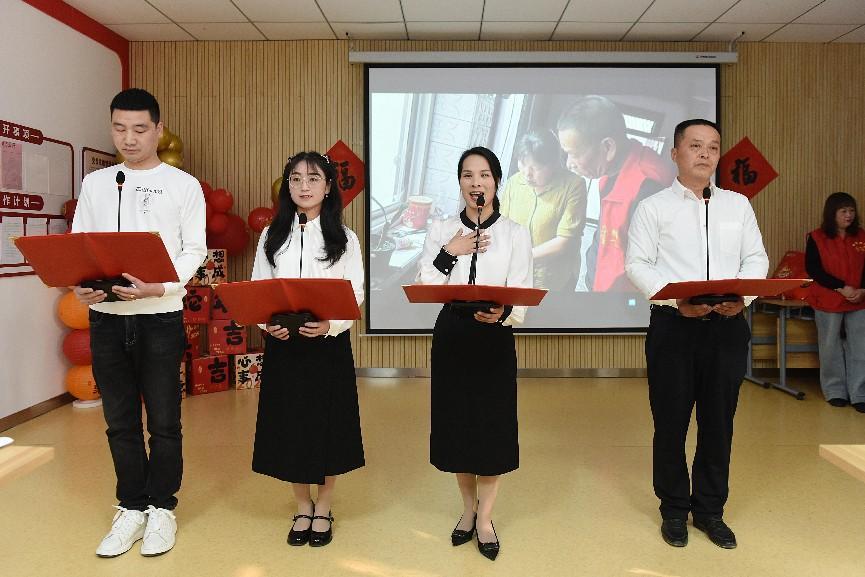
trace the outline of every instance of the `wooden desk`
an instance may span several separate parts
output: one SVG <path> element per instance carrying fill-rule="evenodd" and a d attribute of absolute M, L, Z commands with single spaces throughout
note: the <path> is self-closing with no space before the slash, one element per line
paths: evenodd
<path fill-rule="evenodd" d="M 861 481 L 865 482 L 865 445 L 819 445 L 819 455 L 825 459 Z"/>
<path fill-rule="evenodd" d="M 38 467 L 50 461 L 54 455 L 54 447 L 10 445 L 0 449 L 0 483 L 6 482 L 18 477 L 26 474 Z"/>

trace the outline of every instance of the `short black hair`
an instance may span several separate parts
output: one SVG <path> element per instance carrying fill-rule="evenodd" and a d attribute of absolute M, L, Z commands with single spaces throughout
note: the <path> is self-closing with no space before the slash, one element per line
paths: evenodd
<path fill-rule="evenodd" d="M 627 137 L 625 120 L 621 111 L 613 101 L 603 96 L 595 95 L 588 95 L 581 98 L 562 114 L 557 123 L 557 131 L 572 130 L 577 131 L 585 142 L 595 144 L 608 137 L 619 143 L 624 143 Z"/>
<path fill-rule="evenodd" d="M 110 105 L 110 112 L 112 113 L 116 110 L 138 111 L 145 110 L 149 112 L 150 117 L 154 124 L 160 123 L 160 108 L 158 102 L 154 96 L 146 90 L 138 88 L 131 88 L 122 91 L 113 98 Z"/>
<path fill-rule="evenodd" d="M 835 238 L 837 234 L 838 230 L 836 219 L 837 211 L 844 208 L 853 208 L 856 213 L 852 222 L 845 231 L 852 235 L 857 234 L 860 227 L 858 211 L 855 199 L 849 194 L 845 192 L 835 192 L 826 199 L 823 212 L 823 221 L 821 227 L 825 234 L 830 238 Z"/>
<path fill-rule="evenodd" d="M 515 147 L 515 156 L 519 161 L 523 161 L 529 156 L 544 166 L 560 165 L 562 152 L 558 140 L 550 130 L 536 132 L 528 132 L 522 135 L 517 141 Z"/>
<path fill-rule="evenodd" d="M 710 127 L 717 131 L 720 136 L 720 130 L 717 124 L 708 120 L 700 118 L 684 120 L 683 122 L 678 123 L 674 130 L 673 147 L 676 148 L 680 143 L 687 128 L 694 126 L 699 126 L 701 125 Z"/>

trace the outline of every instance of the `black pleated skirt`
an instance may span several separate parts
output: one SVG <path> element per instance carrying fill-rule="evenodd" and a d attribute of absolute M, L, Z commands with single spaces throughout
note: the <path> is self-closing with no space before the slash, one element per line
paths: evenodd
<path fill-rule="evenodd" d="M 481 323 L 458 315 L 445 306 L 438 316 L 434 330 L 431 354 L 431 412 L 430 463 L 441 471 L 489 476 L 499 475 L 518 469 L 519 463 L 517 408 L 516 353 L 512 327 L 496 324 Z"/>
<path fill-rule="evenodd" d="M 323 484 L 326 476 L 339 475 L 361 467 L 365 464 L 361 431 L 354 362 L 348 330 L 335 337 L 293 337 L 284 341 L 267 336 L 266 341 L 252 464 L 253 471 L 292 483 Z"/>

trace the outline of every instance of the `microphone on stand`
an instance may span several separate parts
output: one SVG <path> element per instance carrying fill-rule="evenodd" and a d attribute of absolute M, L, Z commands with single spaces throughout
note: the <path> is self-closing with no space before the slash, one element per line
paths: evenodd
<path fill-rule="evenodd" d="M 706 217 L 705 221 L 706 233 L 706 281 L 710 280 L 709 275 L 709 203 L 712 193 L 710 186 L 708 186 L 703 189 L 702 194 L 703 201 L 704 201 Z"/>
<path fill-rule="evenodd" d="M 118 193 L 117 225 L 117 231 L 120 232 L 121 206 L 122 188 L 125 181 L 125 173 L 122 171 L 118 171 L 116 175 L 116 181 Z"/>
<path fill-rule="evenodd" d="M 479 249 L 479 244 L 481 232 L 481 213 L 485 203 L 484 195 L 482 193 L 476 198 L 475 202 L 477 207 L 477 223 L 475 245 L 475 252 L 473 253 L 470 265 L 470 271 L 468 284 L 476 284 L 476 275 L 477 261 Z"/>
<path fill-rule="evenodd" d="M 305 226 L 307 223 L 307 215 L 302 212 L 298 214 L 298 221 L 300 229 L 300 250 L 299 273 L 299 278 L 302 278 L 302 258 L 303 260 L 304 232 Z"/>

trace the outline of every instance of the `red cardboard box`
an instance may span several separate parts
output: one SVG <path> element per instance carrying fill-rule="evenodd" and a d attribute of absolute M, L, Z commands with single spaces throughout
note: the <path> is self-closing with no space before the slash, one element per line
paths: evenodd
<path fill-rule="evenodd" d="M 184 356 L 189 359 L 199 357 L 202 353 L 202 346 L 204 333 L 203 329 L 203 325 L 195 324 L 185 324 L 184 327 L 186 335 L 186 346 Z"/>
<path fill-rule="evenodd" d="M 198 269 L 189 283 L 195 286 L 207 286 L 226 282 L 227 268 L 227 251 L 224 249 L 208 249 L 207 257 L 203 263 Z"/>
<path fill-rule="evenodd" d="M 230 320 L 231 318 L 228 310 L 220 298 L 217 292 L 213 290 L 212 296 L 211 319 L 216 320 Z"/>
<path fill-rule="evenodd" d="M 212 296 L 212 289 L 209 287 L 186 286 L 187 293 L 183 300 L 184 306 L 184 323 L 191 324 L 207 324 L 210 319 Z"/>
<path fill-rule="evenodd" d="M 234 356 L 234 363 L 235 389 L 259 389 L 263 364 L 263 351 L 257 351 L 244 354 L 239 354 Z"/>
<path fill-rule="evenodd" d="M 243 354 L 247 352 L 246 345 L 246 328 L 237 324 L 232 320 L 211 320 L 208 326 L 208 335 L 209 353 L 212 355 L 224 355 Z"/>
<path fill-rule="evenodd" d="M 218 356 L 203 357 L 192 360 L 192 368 L 191 385 L 188 390 L 190 395 L 204 394 L 228 390 L 230 384 L 229 365 L 229 358 L 225 355 Z"/>

